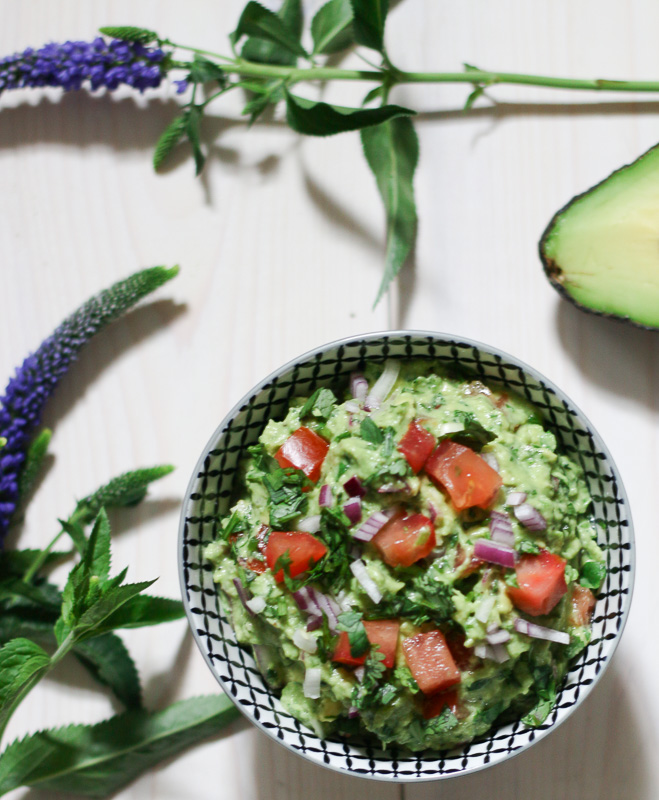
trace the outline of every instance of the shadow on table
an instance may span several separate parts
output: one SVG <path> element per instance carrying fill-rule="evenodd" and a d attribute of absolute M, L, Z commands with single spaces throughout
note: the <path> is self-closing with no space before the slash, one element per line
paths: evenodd
<path fill-rule="evenodd" d="M 505 763 L 467 777 L 437 782 L 404 785 L 365 780 L 336 773 L 308 762 L 263 735 L 256 737 L 254 756 L 256 800 L 284 800 L 307 797 L 322 800 L 339 797 L 421 800 L 440 797 L 444 800 L 548 800 L 617 800 L 625 796 L 637 800 L 652 800 L 656 797 L 650 781 L 649 766 L 655 756 L 651 742 L 644 738 L 630 704 L 627 683 L 614 662 L 590 696 L 560 727 L 527 751 Z"/>
<path fill-rule="evenodd" d="M 624 322 L 580 310 L 567 301 L 561 299 L 556 308 L 556 325 L 562 346 L 590 382 L 610 393 L 643 403 L 650 410 L 659 410 L 656 380 L 656 366 L 659 353 L 659 334 L 655 331 L 647 331 Z"/>

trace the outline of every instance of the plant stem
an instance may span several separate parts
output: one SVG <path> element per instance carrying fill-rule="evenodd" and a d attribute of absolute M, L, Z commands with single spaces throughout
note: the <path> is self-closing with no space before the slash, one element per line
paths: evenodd
<path fill-rule="evenodd" d="M 222 68 L 228 73 L 246 77 L 269 78 L 279 78 L 285 80 L 289 85 L 303 81 L 329 81 L 327 80 L 382 82 L 388 81 L 391 85 L 419 83 L 461 83 L 484 86 L 501 85 L 505 84 L 592 91 L 659 92 L 659 81 L 627 81 L 623 80 L 567 78 L 509 72 L 497 72 L 470 68 L 460 72 L 409 72 L 391 68 L 367 70 L 355 70 L 331 67 L 313 67 L 304 68 L 256 63 L 238 58 L 232 59 L 214 52 L 168 42 L 169 45 L 223 61 Z"/>
<path fill-rule="evenodd" d="M 50 553 L 58 541 L 65 532 L 63 527 L 51 540 L 47 546 L 41 551 L 23 575 L 23 581 L 28 584 L 38 572 L 46 561 Z M 84 517 L 84 509 L 76 509 L 67 521 L 70 524 L 75 524 L 80 517 Z"/>

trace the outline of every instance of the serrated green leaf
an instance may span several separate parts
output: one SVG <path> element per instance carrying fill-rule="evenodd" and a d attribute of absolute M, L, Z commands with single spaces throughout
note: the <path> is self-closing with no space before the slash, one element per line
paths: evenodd
<path fill-rule="evenodd" d="M 389 0 L 350 0 L 354 15 L 353 28 L 356 42 L 384 54 L 384 33 L 386 20 L 389 8 Z"/>
<path fill-rule="evenodd" d="M 19 497 L 24 500 L 26 496 L 34 485 L 43 465 L 52 436 L 52 432 L 49 428 L 44 428 L 36 435 L 30 443 L 27 451 L 25 461 L 19 477 Z"/>
<path fill-rule="evenodd" d="M 25 638 L 47 644 L 53 642 L 53 627 L 56 617 L 46 611 L 39 613 L 39 609 L 31 606 L 13 606 L 10 611 L 5 609 L 0 612 L 0 647 L 15 638 Z"/>
<path fill-rule="evenodd" d="M 0 649 L 0 731 L 4 730 L 5 725 L 16 699 L 25 688 L 47 670 L 50 664 L 50 657 L 39 645 L 25 638 L 12 639 Z"/>
<path fill-rule="evenodd" d="M 103 635 L 80 642 L 74 647 L 73 652 L 98 682 L 109 687 L 119 700 L 128 708 L 138 708 L 142 706 L 140 681 L 135 664 L 123 642 L 119 637 L 112 633 L 108 633 Z"/>
<path fill-rule="evenodd" d="M 187 123 L 187 111 L 175 117 L 167 126 L 159 138 L 156 144 L 153 156 L 153 166 L 156 171 L 164 162 L 166 158 L 186 133 Z"/>
<path fill-rule="evenodd" d="M 290 127 L 299 133 L 315 136 L 324 136 L 376 126 L 387 120 L 404 115 L 412 115 L 416 113 L 409 109 L 395 105 L 388 105 L 371 109 L 356 109 L 330 105 L 324 102 L 316 102 L 292 95 L 286 90 L 287 121 Z"/>
<path fill-rule="evenodd" d="M 62 528 L 70 537 L 77 551 L 82 555 L 86 552 L 87 546 L 87 538 L 84 529 L 81 524 L 73 520 L 62 520 L 58 520 Z"/>
<path fill-rule="evenodd" d="M 132 584 L 127 584 L 113 587 L 106 591 L 91 604 L 86 609 L 71 627 L 76 641 L 80 641 L 91 636 L 97 636 L 113 630 L 107 619 L 124 604 L 153 584 L 156 579 Z"/>
<path fill-rule="evenodd" d="M 104 627 L 112 629 L 141 627 L 154 625 L 177 620 L 183 618 L 185 614 L 182 603 L 177 600 L 149 595 L 139 594 L 128 601 L 110 615 L 104 623 Z"/>
<path fill-rule="evenodd" d="M 248 101 L 242 109 L 241 114 L 245 116 L 250 116 L 249 124 L 252 125 L 272 101 L 270 94 L 259 94 Z"/>
<path fill-rule="evenodd" d="M 220 65 L 196 53 L 190 67 L 189 79 L 194 82 L 202 84 L 213 81 L 217 82 L 220 86 L 224 86 L 227 81 L 227 75 Z"/>
<path fill-rule="evenodd" d="M 476 86 L 473 90 L 468 96 L 462 109 L 466 111 L 471 109 L 478 98 L 479 99 L 484 93 L 484 88 L 481 86 Z"/>
<path fill-rule="evenodd" d="M 9 600 L 13 601 L 17 598 L 21 598 L 55 614 L 59 613 L 61 602 L 61 593 L 55 585 L 45 582 L 34 584 L 25 582 L 19 578 L 4 578 L 0 583 L 0 601 Z"/>
<path fill-rule="evenodd" d="M 352 25 L 353 21 L 353 12 L 350 0 L 330 0 L 318 10 L 311 22 L 311 29 L 314 45 L 313 54 L 333 54 L 341 51 L 353 45 L 355 41 Z"/>
<path fill-rule="evenodd" d="M 87 548 L 83 557 L 83 561 L 91 576 L 97 577 L 102 584 L 108 579 L 111 561 L 110 546 L 110 540 L 111 536 L 110 525 L 105 509 L 101 508 L 95 522 L 87 544 Z"/>
<path fill-rule="evenodd" d="M 249 37 L 245 43 L 241 52 L 242 58 L 249 61 L 285 66 L 294 66 L 298 56 L 287 47 L 282 47 L 279 43 L 256 37 Z M 303 18 L 301 0 L 285 0 L 276 15 L 294 39 L 299 43 L 302 32 Z"/>
<path fill-rule="evenodd" d="M 196 169 L 197 177 L 203 169 L 205 162 L 205 157 L 201 149 L 200 138 L 200 124 L 203 113 L 200 107 L 196 106 L 192 106 L 189 110 L 186 121 L 186 132 L 192 148 Z"/>
<path fill-rule="evenodd" d="M 25 549 L 23 550 L 8 550 L 0 551 L 0 579 L 8 577 L 21 577 L 42 554 L 42 550 L 32 549 Z M 49 566 L 67 556 L 68 553 L 60 551 L 50 551 L 44 561 L 44 566 Z"/>
<path fill-rule="evenodd" d="M 299 38 L 295 36 L 277 15 L 254 0 L 249 0 L 242 13 L 236 29 L 231 35 L 231 40 L 235 45 L 244 35 L 254 37 L 272 42 L 290 53 L 302 57 L 308 57 L 307 53 L 300 43 Z"/>
<path fill-rule="evenodd" d="M 50 791 L 65 791 L 92 798 L 105 798 L 160 762 L 173 756 L 202 740 L 218 733 L 240 714 L 232 703 L 225 695 L 194 698 L 176 703 L 162 711 L 153 713 L 143 710 L 130 711 L 99 724 L 88 726 L 79 725 L 39 732 L 11 743 L 0 757 L 0 795 L 22 786 L 29 786 Z"/>
<path fill-rule="evenodd" d="M 106 26 L 99 29 L 101 34 L 113 38 L 131 42 L 139 43 L 144 45 L 152 42 L 158 39 L 157 33 L 151 30 L 132 26 Z"/>
<path fill-rule="evenodd" d="M 384 274 L 375 302 L 377 304 L 399 271 L 414 246 L 417 228 L 417 215 L 414 197 L 413 180 L 419 154 L 418 140 L 412 121 L 404 116 L 361 131 L 362 144 L 367 161 L 376 179 L 377 185 L 385 207 L 387 224 L 387 236 Z"/>

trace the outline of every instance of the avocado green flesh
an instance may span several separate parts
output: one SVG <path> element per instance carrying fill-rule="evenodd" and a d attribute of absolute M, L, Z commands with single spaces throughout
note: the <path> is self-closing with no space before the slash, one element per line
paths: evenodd
<path fill-rule="evenodd" d="M 331 661 L 332 643 L 325 647 L 330 657 L 320 655 L 324 633 L 319 628 L 309 634 L 318 642 L 318 652 L 304 652 L 296 642 L 309 621 L 284 583 L 277 583 L 271 570 L 256 573 L 244 567 L 250 558 L 259 557 L 257 532 L 270 523 L 269 500 L 253 458 L 244 461 L 232 510 L 221 520 L 224 527 L 235 512 L 245 523 L 245 530 L 232 539 L 222 535 L 204 549 L 239 643 L 253 645 L 256 659 L 267 683 L 280 694 L 283 707 L 320 736 L 348 734 L 374 737 L 384 744 L 394 742 L 412 751 L 450 748 L 484 734 L 503 713 L 517 718 L 544 703 L 544 708 L 533 712 L 539 725 L 553 706 L 553 693 L 567 670 L 569 661 L 590 640 L 590 628 L 570 623 L 571 587 L 579 581 L 580 567 L 587 561 L 604 562 L 588 514 L 591 502 L 580 467 L 558 451 L 555 436 L 541 425 L 537 411 L 522 399 L 477 381 L 447 376 L 435 363 L 404 363 L 394 387 L 380 408 L 369 414 L 345 394 L 345 402 L 339 397 L 326 420 L 301 415 L 304 399 L 295 399 L 283 420 L 268 422 L 259 440 L 270 456 L 302 425 L 313 428 L 330 443 L 318 482 L 306 493 L 306 510 L 282 529 L 295 531 L 302 518 L 320 514 L 319 495 L 322 485 L 330 485 L 335 510 L 348 500 L 343 484 L 355 475 L 369 488 L 362 501 L 362 522 L 376 511 L 396 505 L 430 517 L 433 510 L 436 547 L 431 555 L 407 569 L 386 565 L 375 545 L 351 539 L 360 521 L 346 529 L 351 561 L 356 547 L 368 573 L 384 598 L 376 605 L 352 573 L 344 586 L 313 585 L 369 619 L 392 618 L 378 610 L 397 597 L 414 598 L 419 578 L 431 583 L 430 603 L 441 585 L 448 588 L 453 608 L 443 622 L 426 622 L 402 615 L 395 665 L 377 681 L 387 701 L 361 707 L 358 719 L 348 717 L 361 683 L 353 670 Z M 468 578 L 459 564 L 469 565 L 477 539 L 489 538 L 490 510 L 471 509 L 458 514 L 447 495 L 422 472 L 401 476 L 406 490 L 380 493 L 371 476 L 394 464 L 402 466 L 398 448 L 372 442 L 360 436 L 360 421 L 368 417 L 397 444 L 415 419 L 439 440 L 458 433 L 470 418 L 495 437 L 482 446 L 481 454 L 494 458 L 504 484 L 490 508 L 509 515 L 519 553 L 548 549 L 565 559 L 568 590 L 549 615 L 532 619 L 538 624 L 570 632 L 569 647 L 518 634 L 513 621 L 520 615 L 505 591 L 514 572 L 485 562 Z M 423 697 L 408 668 L 402 642 L 409 637 L 437 627 L 448 636 L 459 633 L 470 653 L 486 644 L 487 627 L 509 631 L 511 639 L 503 645 L 504 662 L 474 656 L 460 674 L 458 718 L 449 711 L 427 721 L 422 714 Z M 547 519 L 547 530 L 532 532 L 519 523 L 506 499 L 511 492 L 526 492 L 528 501 Z M 237 595 L 236 578 L 256 597 L 266 600 L 262 612 L 250 615 Z M 321 697 L 306 698 L 303 688 L 306 669 L 321 670 Z M 365 371 L 371 387 L 382 370 L 381 365 L 370 365 Z M 552 675 L 553 690 L 541 683 Z"/>
<path fill-rule="evenodd" d="M 659 327 L 659 148 L 653 148 L 631 164 L 615 172 L 598 185 L 574 199 L 554 217 L 541 241 L 541 253 L 548 276 L 554 285 L 576 303 L 596 312 L 616 316 L 646 327 Z"/>

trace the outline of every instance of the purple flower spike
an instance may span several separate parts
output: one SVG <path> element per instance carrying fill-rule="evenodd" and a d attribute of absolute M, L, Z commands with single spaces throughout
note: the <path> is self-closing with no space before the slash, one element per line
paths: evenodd
<path fill-rule="evenodd" d="M 90 90 L 94 91 L 102 87 L 113 90 L 122 85 L 128 85 L 142 92 L 146 89 L 158 87 L 167 70 L 164 63 L 166 55 L 162 49 L 155 47 L 147 47 L 141 43 L 114 39 L 108 42 L 99 37 L 90 42 L 70 41 L 59 44 L 51 43 L 37 50 L 28 47 L 22 52 L 0 59 L 0 93 L 8 89 L 50 86 L 60 87 L 67 91 L 79 89 L 88 82 Z"/>
<path fill-rule="evenodd" d="M 43 409 L 58 383 L 89 339 L 104 326 L 121 315 L 139 300 L 175 275 L 179 268 L 154 267 L 137 273 L 107 289 L 89 300 L 64 321 L 41 345 L 35 352 L 27 357 L 7 385 L 4 396 L 0 398 L 0 438 L 7 442 L 0 450 L 0 546 L 4 540 L 19 500 L 19 480 L 31 438 L 41 420 Z"/>

